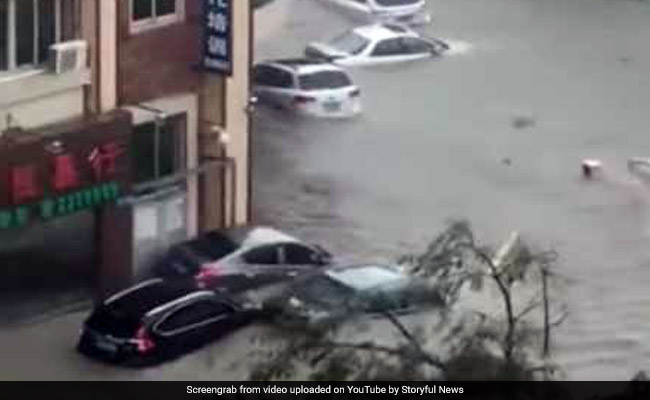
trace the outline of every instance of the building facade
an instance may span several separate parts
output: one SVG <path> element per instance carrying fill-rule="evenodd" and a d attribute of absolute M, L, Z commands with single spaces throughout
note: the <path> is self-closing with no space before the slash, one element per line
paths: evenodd
<path fill-rule="evenodd" d="M 56 293 L 64 302 L 72 294 L 106 294 L 149 275 L 153 266 L 170 245 L 206 230 L 247 223 L 249 212 L 249 74 L 251 55 L 252 16 L 249 1 L 177 0 L 0 0 L 0 302 L 19 302 L 28 294 Z M 231 63 L 231 74 L 208 71 L 203 64 L 206 32 L 214 16 L 208 12 L 216 4 L 229 12 L 218 28 L 228 28 L 230 45 L 223 48 Z"/>

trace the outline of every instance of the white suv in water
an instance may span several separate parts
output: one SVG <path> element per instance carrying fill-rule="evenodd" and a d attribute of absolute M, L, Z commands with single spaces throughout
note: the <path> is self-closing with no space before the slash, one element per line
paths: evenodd
<path fill-rule="evenodd" d="M 317 59 L 322 59 L 344 67 L 365 66 L 407 62 L 436 57 L 440 56 L 450 48 L 448 44 L 439 39 L 423 37 L 402 25 L 382 23 L 359 27 L 348 31 L 325 42 L 312 42 L 305 48 L 305 56 Z"/>
<path fill-rule="evenodd" d="M 312 115 L 322 117 L 336 117 L 340 118 L 351 117 L 361 112 L 360 89 L 354 85 L 346 72 L 339 67 L 322 61 L 306 59 L 285 59 L 261 62 L 253 67 L 253 79 L 254 83 L 253 92 L 260 102 L 301 114 Z"/>
<path fill-rule="evenodd" d="M 374 22 L 397 22 L 416 25 L 429 23 L 431 18 L 426 9 L 426 4 L 424 0 L 325 0 L 345 8 L 357 14 L 360 14 Z"/>

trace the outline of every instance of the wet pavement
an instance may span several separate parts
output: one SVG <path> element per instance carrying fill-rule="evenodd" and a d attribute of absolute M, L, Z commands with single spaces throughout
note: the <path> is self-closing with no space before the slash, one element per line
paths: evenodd
<path fill-rule="evenodd" d="M 255 121 L 254 154 L 254 196 L 257 221 L 274 224 L 354 259 L 387 259 L 421 248 L 451 218 L 468 218 L 481 236 L 496 245 L 515 228 L 540 247 L 555 248 L 561 255 L 558 271 L 570 279 L 569 288 L 558 295 L 569 305 L 571 316 L 556 332 L 553 352 L 570 379 L 627 379 L 650 364 L 650 249 L 650 189 L 625 170 L 629 157 L 649 156 L 650 52 L 646 51 L 650 28 L 650 3 L 624 0 L 459 0 L 452 2 L 428 0 L 435 21 L 424 32 L 448 41 L 456 51 L 442 59 L 397 66 L 351 70 L 362 90 L 365 114 L 354 121 L 322 121 L 291 118 L 281 112 L 260 108 Z M 307 41 L 329 37 L 353 25 L 347 17 L 318 1 L 296 1 L 286 27 L 258 46 L 257 59 L 300 55 Z M 604 169 L 597 179 L 587 182 L 580 177 L 580 162 L 587 157 L 602 160 Z"/>

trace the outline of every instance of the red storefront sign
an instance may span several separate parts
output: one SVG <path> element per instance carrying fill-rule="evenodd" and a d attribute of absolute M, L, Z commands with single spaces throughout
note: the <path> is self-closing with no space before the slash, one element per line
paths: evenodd
<path fill-rule="evenodd" d="M 131 126 L 130 117 L 122 111 L 109 116 L 104 115 L 94 120 L 80 120 L 64 125 L 51 127 L 41 132 L 20 132 L 14 137 L 0 136 L 0 229 L 24 226 L 35 218 L 48 219 L 100 206 L 128 193 L 130 186 L 130 162 L 129 153 Z"/>
<path fill-rule="evenodd" d="M 14 204 L 19 204 L 36 198 L 42 194 L 38 181 L 37 183 L 37 171 L 34 164 L 28 164 L 26 165 L 16 166 L 11 169 L 9 183 L 10 181 L 10 190 L 11 202 Z"/>
<path fill-rule="evenodd" d="M 70 152 L 66 153 L 50 155 L 50 168 L 44 179 L 40 179 L 36 164 L 13 165 L 10 170 L 9 185 L 7 189 L 11 205 L 19 205 L 36 199 L 46 193 L 59 194 L 85 186 L 89 184 L 94 184 L 117 179 L 117 168 L 118 158 L 124 154 L 124 148 L 116 141 L 108 141 L 99 145 L 94 146 L 80 154 Z"/>

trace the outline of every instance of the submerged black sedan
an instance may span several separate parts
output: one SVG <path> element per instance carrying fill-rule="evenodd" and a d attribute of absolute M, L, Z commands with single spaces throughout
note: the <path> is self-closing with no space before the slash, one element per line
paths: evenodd
<path fill-rule="evenodd" d="M 84 323 L 77 348 L 83 354 L 104 361 L 129 365 L 147 365 L 175 357 L 204 345 L 249 322 L 260 313 L 259 308 L 249 304 L 242 303 L 224 295 L 209 291 L 197 289 L 193 286 L 177 282 L 166 282 L 159 278 L 143 282 L 112 296 L 96 308 Z"/>

